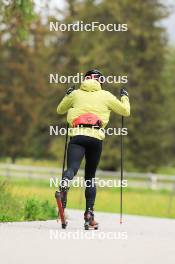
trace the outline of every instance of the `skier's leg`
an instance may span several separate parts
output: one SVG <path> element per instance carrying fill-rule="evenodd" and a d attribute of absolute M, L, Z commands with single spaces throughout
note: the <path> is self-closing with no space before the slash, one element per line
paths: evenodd
<path fill-rule="evenodd" d="M 86 205 L 86 210 L 84 216 L 85 222 L 85 228 L 88 227 L 86 224 L 89 223 L 91 227 L 92 226 L 97 227 L 97 224 L 95 220 L 94 219 L 94 212 L 93 214 L 95 200 L 96 196 L 96 188 L 94 178 L 95 180 L 95 175 L 96 171 L 100 158 L 102 150 L 102 141 L 95 139 L 90 140 L 92 141 L 90 145 L 86 148 L 85 157 L 86 161 L 85 170 L 85 175 L 86 187 L 85 191 Z"/>
<path fill-rule="evenodd" d="M 78 144 L 76 144 L 76 138 L 72 138 L 69 143 L 67 153 L 67 170 L 64 171 L 61 182 L 60 187 L 62 194 L 62 202 L 63 208 L 66 208 L 67 198 L 67 194 L 69 187 L 70 182 L 76 174 L 77 173 L 84 155 L 85 151 L 84 147 Z"/>

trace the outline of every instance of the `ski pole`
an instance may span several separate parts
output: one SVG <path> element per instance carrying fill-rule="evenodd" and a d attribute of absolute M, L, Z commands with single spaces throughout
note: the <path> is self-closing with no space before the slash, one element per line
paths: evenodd
<path fill-rule="evenodd" d="M 66 137 L 65 141 L 64 154 L 63 162 L 62 171 L 62 177 L 65 169 L 66 159 L 67 148 L 68 142 L 68 133 L 69 125 L 67 122 L 66 129 Z"/>
<path fill-rule="evenodd" d="M 62 202 L 62 196 L 61 191 L 56 191 L 55 193 L 55 197 L 57 202 L 58 210 L 58 218 L 60 217 L 63 230 L 64 229 L 65 229 L 68 223 L 67 222 L 65 218 L 64 209 Z M 63 175 L 65 168 L 67 152 L 68 138 L 68 133 L 69 125 L 67 122 L 66 129 L 66 135 L 64 151 L 64 156 L 62 170 L 62 178 L 63 176 Z"/>
<path fill-rule="evenodd" d="M 123 178 L 123 136 L 121 132 L 120 141 L 120 148 L 121 154 L 120 165 L 121 173 L 120 177 L 121 175 L 120 184 L 120 224 L 122 224 L 123 220 L 123 190 L 122 186 Z M 122 128 L 124 127 L 124 118 L 122 115 L 121 120 L 121 130 L 122 132 Z"/>

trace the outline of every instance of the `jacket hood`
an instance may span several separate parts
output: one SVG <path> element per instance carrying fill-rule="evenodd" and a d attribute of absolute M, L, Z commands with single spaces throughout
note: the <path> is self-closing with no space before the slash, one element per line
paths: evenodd
<path fill-rule="evenodd" d="M 99 82 L 97 80 L 91 79 L 87 79 L 89 80 L 84 80 L 81 85 L 80 88 L 80 89 L 88 92 L 92 92 L 101 90 L 101 86 Z"/>

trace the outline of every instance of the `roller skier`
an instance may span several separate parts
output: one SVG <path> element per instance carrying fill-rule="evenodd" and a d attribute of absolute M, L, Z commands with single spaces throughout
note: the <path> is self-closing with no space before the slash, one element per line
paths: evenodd
<path fill-rule="evenodd" d="M 130 105 L 127 91 L 125 89 L 121 89 L 121 100 L 119 100 L 112 94 L 108 91 L 102 89 L 102 81 L 103 76 L 101 72 L 97 70 L 89 70 L 85 76 L 85 80 L 81 83 L 80 88 L 75 90 L 71 88 L 68 89 L 66 95 L 57 107 L 57 113 L 61 115 L 67 113 L 67 121 L 71 129 L 69 133 L 70 139 L 67 151 L 67 169 L 63 171 L 62 180 L 60 186 L 61 201 L 63 210 L 66 208 L 67 198 L 70 182 L 77 173 L 83 158 L 85 158 L 85 182 L 88 182 L 85 189 L 86 206 L 84 216 L 85 225 L 84 226 L 86 230 L 91 229 L 98 229 L 98 224 L 94 217 L 94 207 L 96 195 L 96 187 L 93 180 L 95 177 L 96 170 L 99 162 L 102 150 L 102 143 L 105 137 L 104 131 L 100 129 L 106 127 L 109 121 L 110 113 L 112 111 L 119 115 L 126 116 L 130 116 Z M 64 224 L 64 218 L 61 226 L 65 228 L 67 223 Z"/>

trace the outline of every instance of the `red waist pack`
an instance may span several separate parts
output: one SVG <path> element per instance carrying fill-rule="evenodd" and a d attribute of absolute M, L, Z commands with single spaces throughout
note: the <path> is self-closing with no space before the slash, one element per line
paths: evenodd
<path fill-rule="evenodd" d="M 102 126 L 102 122 L 98 117 L 97 115 L 90 113 L 86 113 L 84 114 L 83 114 L 73 120 L 73 127 L 76 127 L 82 125 L 97 126 L 101 127 Z"/>

